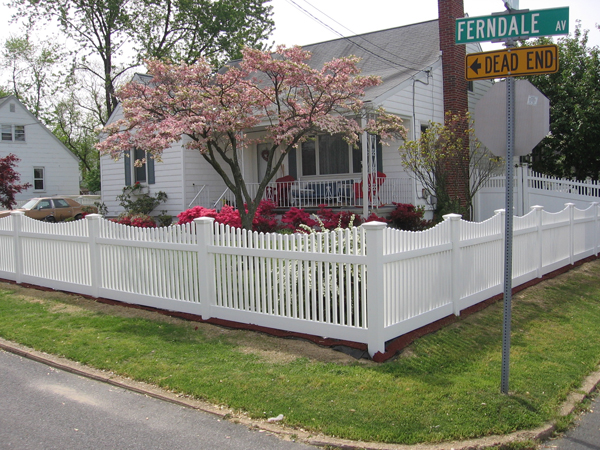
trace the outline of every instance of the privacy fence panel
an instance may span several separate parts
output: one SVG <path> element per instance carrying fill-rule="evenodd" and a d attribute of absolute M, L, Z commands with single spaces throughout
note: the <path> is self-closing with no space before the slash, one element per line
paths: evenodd
<path fill-rule="evenodd" d="M 465 222 L 461 220 L 460 233 L 460 260 L 458 264 L 459 272 L 457 281 L 460 285 L 455 313 L 501 292 L 501 284 L 503 279 L 504 231 L 504 218 L 503 214 L 498 214 L 488 220 L 480 223 Z"/>
<path fill-rule="evenodd" d="M 16 264 L 15 259 L 15 251 L 16 239 L 13 230 L 13 223 L 14 219 L 11 217 L 0 218 L 0 277 L 15 280 L 15 268 Z"/>
<path fill-rule="evenodd" d="M 192 313 L 200 313 L 199 303 L 200 299 L 198 280 L 198 249 L 195 224 L 178 225 L 166 228 L 137 228 L 102 220 L 99 224 L 95 253 L 98 259 L 98 269 L 100 274 L 98 294 L 103 297 L 114 298 L 124 301 Z"/>
<path fill-rule="evenodd" d="M 452 259 L 451 224 L 446 221 L 433 228 L 422 232 L 410 232 L 391 229 L 386 229 L 384 233 L 384 307 L 386 334 L 387 339 L 404 334 L 452 313 Z"/>

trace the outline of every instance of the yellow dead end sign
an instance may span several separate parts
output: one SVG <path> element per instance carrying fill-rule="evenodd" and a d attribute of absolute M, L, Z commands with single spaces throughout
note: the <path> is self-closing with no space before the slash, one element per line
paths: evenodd
<path fill-rule="evenodd" d="M 535 75 L 553 73 L 557 72 L 559 67 L 558 60 L 558 47 L 555 45 L 541 45 L 539 46 L 512 48 L 487 52 L 467 54 L 465 59 L 466 65 L 465 72 L 467 80 L 489 79 L 500 78 L 511 76 L 516 76 Z"/>

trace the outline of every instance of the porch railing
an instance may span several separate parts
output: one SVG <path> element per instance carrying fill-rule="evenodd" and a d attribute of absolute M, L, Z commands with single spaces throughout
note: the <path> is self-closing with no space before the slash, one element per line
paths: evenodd
<path fill-rule="evenodd" d="M 210 196 L 210 191 L 208 185 L 194 185 L 195 195 L 191 202 L 188 204 L 188 208 L 192 208 L 196 206 L 201 206 L 207 208 L 211 207 Z"/>
<path fill-rule="evenodd" d="M 263 199 L 272 200 L 278 208 L 317 208 L 321 203 L 331 207 L 350 208 L 363 206 L 364 195 L 362 179 L 341 179 L 339 180 L 300 181 L 272 182 L 268 184 L 263 195 Z M 392 178 L 374 177 L 368 185 L 368 200 L 370 205 L 375 208 L 395 203 L 415 203 L 415 193 L 414 180 L 410 178 Z M 236 206 L 235 198 L 232 192 L 227 188 L 212 207 L 219 209 L 225 204 Z M 260 183 L 246 183 L 247 188 L 251 196 L 255 197 Z"/>

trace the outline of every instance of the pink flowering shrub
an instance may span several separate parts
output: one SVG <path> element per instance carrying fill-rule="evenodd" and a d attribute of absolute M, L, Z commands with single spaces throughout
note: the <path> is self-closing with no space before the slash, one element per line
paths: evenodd
<path fill-rule="evenodd" d="M 212 209 L 208 209 L 200 206 L 196 206 L 184 211 L 177 215 L 179 225 L 187 223 L 191 223 L 195 218 L 204 217 L 209 217 L 216 218 L 217 214 L 216 210 Z"/>
<path fill-rule="evenodd" d="M 132 215 L 124 214 L 115 219 L 110 219 L 114 222 L 125 225 L 144 228 L 155 228 L 157 227 L 156 223 L 152 217 L 148 215 L 144 214 L 136 214 Z"/>
<path fill-rule="evenodd" d="M 225 205 L 218 213 L 215 209 L 210 209 L 199 206 L 196 206 L 178 214 L 178 224 L 183 224 L 192 222 L 195 218 L 206 217 L 214 218 L 216 222 L 238 228 L 241 228 L 241 220 L 239 211 L 229 205 Z"/>
<path fill-rule="evenodd" d="M 229 205 L 224 205 L 223 207 L 216 216 L 215 221 L 222 224 L 237 228 L 242 228 L 241 216 L 239 211 L 233 207 Z"/>

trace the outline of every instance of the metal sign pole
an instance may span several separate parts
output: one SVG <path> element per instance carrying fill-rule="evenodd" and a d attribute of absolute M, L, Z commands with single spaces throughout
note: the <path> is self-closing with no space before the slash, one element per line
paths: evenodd
<path fill-rule="evenodd" d="M 502 360 L 501 393 L 508 394 L 509 388 L 509 371 L 510 349 L 511 325 L 512 281 L 512 252 L 513 230 L 513 194 L 514 168 L 513 161 L 515 137 L 514 129 L 515 125 L 515 79 L 509 76 L 506 82 L 507 136 L 506 175 L 506 200 L 505 223 L 505 254 L 504 277 L 504 315 Z M 509 40 L 506 44 L 507 49 L 513 47 L 513 42 Z"/>

